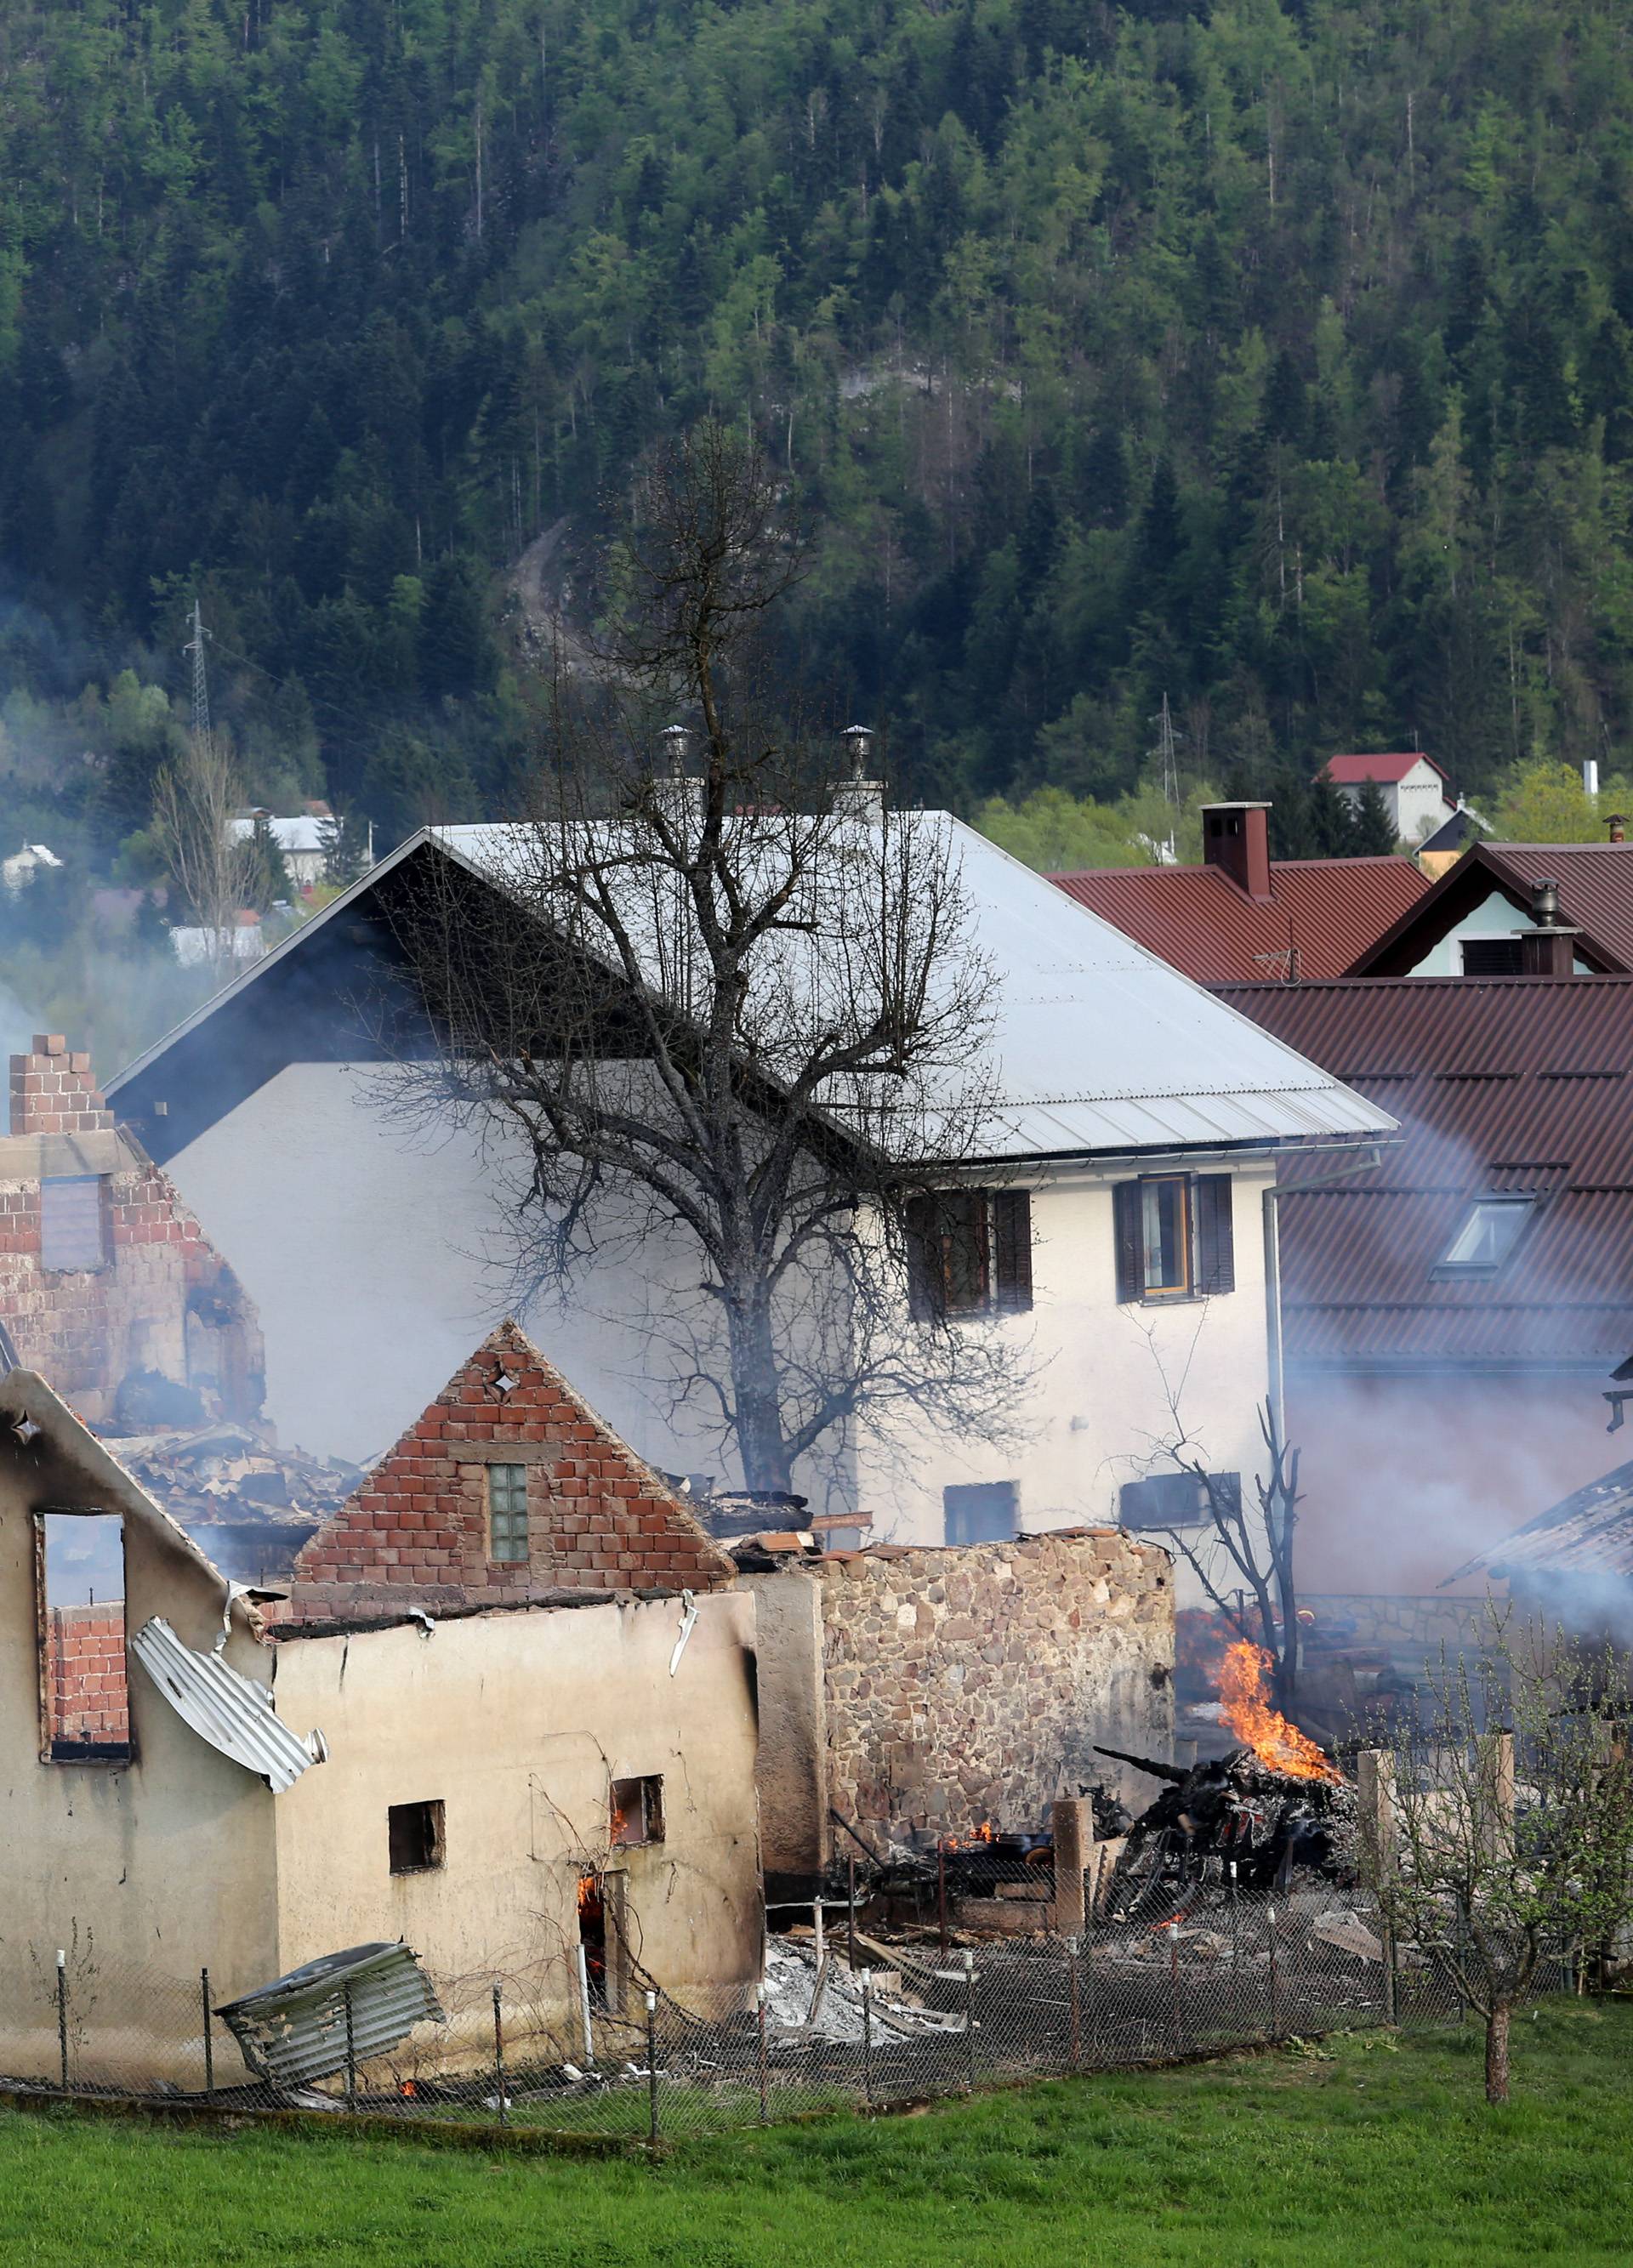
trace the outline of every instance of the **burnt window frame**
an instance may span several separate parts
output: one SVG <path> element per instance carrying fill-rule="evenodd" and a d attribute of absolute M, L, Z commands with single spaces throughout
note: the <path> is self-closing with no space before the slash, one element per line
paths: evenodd
<path fill-rule="evenodd" d="M 1033 1306 L 1031 1189 L 981 1186 L 923 1191 L 910 1199 L 905 1209 L 909 1319 L 937 1325 L 972 1316 L 1030 1313 Z M 955 1282 L 948 1248 L 951 1238 L 967 1236 L 967 1288 Z"/>
<path fill-rule="evenodd" d="M 484 1466 L 488 1564 L 504 1566 L 525 1566 L 529 1564 L 531 1548 L 529 1465 L 514 1459 L 497 1459 Z M 521 1550 L 499 1551 L 499 1523 L 501 1519 L 514 1522 L 519 1516 Z M 506 1475 L 507 1491 L 516 1487 L 512 1476 L 520 1475 L 520 1510 L 513 1499 L 501 1509 L 496 1504 L 496 1476 Z M 506 1539 L 513 1543 L 518 1540 L 513 1534 Z"/>
<path fill-rule="evenodd" d="M 1239 1517 L 1242 1499 L 1241 1475 L 1234 1471 L 1211 1472 L 1203 1476 L 1182 1470 L 1142 1476 L 1121 1484 L 1119 1491 L 1118 1525 L 1133 1535 L 1207 1528 L 1215 1520 L 1210 1487 L 1225 1494 L 1229 1510 Z M 1179 1503 L 1181 1498 L 1188 1496 L 1188 1503 Z M 1149 1507 L 1142 1512 L 1142 1501 Z"/>
<path fill-rule="evenodd" d="M 1164 1307 L 1227 1295 L 1236 1290 L 1234 1256 L 1234 1178 L 1230 1173 L 1173 1172 L 1142 1175 L 1112 1183 L 1113 1252 L 1116 1303 Z M 1150 1287 L 1145 1282 L 1144 1203 L 1146 1190 L 1154 1184 L 1183 1183 L 1186 1267 L 1184 1285 Z"/>
<path fill-rule="evenodd" d="M 638 1849 L 662 1844 L 666 1839 L 666 1817 L 662 1773 L 622 1775 L 609 1778 L 609 1842 L 613 1850 Z M 642 1830 L 639 1834 L 625 1831 L 631 1821 L 638 1816 Z"/>
<path fill-rule="evenodd" d="M 100 1174 L 42 1175 L 40 1184 L 40 1264 L 42 1274 L 56 1276 L 104 1272 L 111 1263 L 108 1175 Z M 81 1187 L 87 1183 L 95 1184 L 96 1259 L 65 1261 L 48 1257 L 48 1192 L 71 1186 Z"/>
<path fill-rule="evenodd" d="M 387 1829 L 388 1874 L 393 1878 L 438 1872 L 447 1867 L 446 1806 L 445 1799 L 420 1799 L 388 1806 Z M 402 1841 L 406 1845 L 408 1826 L 411 1819 L 416 1831 L 412 1850 L 424 1855 L 405 1856 L 399 1864 L 399 1822 L 403 1822 Z"/>
<path fill-rule="evenodd" d="M 123 1769 L 137 1761 L 136 1731 L 129 1668 L 129 1569 L 126 1524 L 123 1513 L 102 1508 L 45 1506 L 32 1513 L 35 1612 L 35 1660 L 38 1685 L 40 1759 L 41 1764 Z M 123 1744 L 59 1742 L 55 1727 L 55 1698 L 51 1685 L 48 1620 L 52 1613 L 48 1575 L 47 1522 L 48 1518 L 111 1519 L 117 1526 L 121 1559 L 121 1618 L 123 1630 L 126 1735 Z"/>

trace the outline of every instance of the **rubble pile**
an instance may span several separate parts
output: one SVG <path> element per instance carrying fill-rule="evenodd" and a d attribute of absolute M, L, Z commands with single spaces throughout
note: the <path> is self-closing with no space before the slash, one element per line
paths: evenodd
<path fill-rule="evenodd" d="M 1171 1888 L 1235 1866 L 1234 1880 L 1244 1889 L 1282 1887 L 1299 1873 L 1332 1881 L 1342 1877 L 1341 1853 L 1355 1815 L 1355 1790 L 1339 1777 L 1290 1774 L 1265 1763 L 1250 1747 L 1182 1769 L 1148 1764 L 1169 1783 L 1131 1828 L 1119 1868 L 1122 1904 L 1142 1886 Z"/>
<path fill-rule="evenodd" d="M 764 1977 L 768 2024 L 785 2033 L 835 2043 L 861 2043 L 864 2034 L 861 1975 L 831 1951 L 818 1958 L 814 1948 L 792 1939 L 771 1939 L 767 1943 Z M 872 2020 L 876 2036 L 910 2037 L 964 2029 L 963 2017 L 927 2007 L 918 1993 L 905 1985 L 900 1971 L 873 1971 Z"/>
<path fill-rule="evenodd" d="M 363 1476 L 362 1468 L 279 1448 L 267 1431 L 243 1420 L 225 1420 L 196 1429 L 119 1435 L 104 1427 L 110 1447 L 133 1476 L 229 1576 L 249 1584 L 277 1584 L 287 1580 L 300 1545 L 351 1496 Z"/>

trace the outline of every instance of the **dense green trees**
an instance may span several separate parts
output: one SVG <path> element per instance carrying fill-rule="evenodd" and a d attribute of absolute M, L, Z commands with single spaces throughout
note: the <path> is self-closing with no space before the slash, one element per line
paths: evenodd
<path fill-rule="evenodd" d="M 526 723 L 513 662 L 515 561 L 558 521 L 545 589 L 593 600 L 603 502 L 646 438 L 710 405 L 753 422 L 816 534 L 796 658 L 851 710 L 889 722 L 897 756 L 922 792 L 1019 799 L 1044 782 L 1111 799 L 1137 785 L 1163 696 L 1172 705 L 1183 778 L 1298 799 L 1322 755 L 1420 740 L 1476 798 L 1518 757 L 1618 757 L 1633 704 L 1633 55 L 1615 0 L 1158 0 L 1087 9 L 1042 0 L 18 0 L 0 13 L 0 543 L 12 605 L 0 625 L 0 678 L 98 760 L 70 786 L 107 840 L 137 827 L 164 721 L 66 723 L 84 681 L 176 687 L 182 610 L 196 586 L 211 627 L 218 701 L 262 794 L 329 792 L 395 828 L 502 806 Z"/>

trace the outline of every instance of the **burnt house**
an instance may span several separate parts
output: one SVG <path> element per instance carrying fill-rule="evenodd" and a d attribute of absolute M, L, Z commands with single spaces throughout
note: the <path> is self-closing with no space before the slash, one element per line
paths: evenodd
<path fill-rule="evenodd" d="M 1591 1636 L 1607 1638 L 1622 1649 L 1633 1648 L 1633 1462 L 1624 1462 L 1570 1494 L 1453 1572 L 1448 1584 L 1483 1576 L 1504 1582 L 1518 1612 Z"/>

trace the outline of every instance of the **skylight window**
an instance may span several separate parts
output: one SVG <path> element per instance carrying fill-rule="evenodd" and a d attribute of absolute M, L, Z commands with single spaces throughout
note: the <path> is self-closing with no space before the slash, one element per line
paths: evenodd
<path fill-rule="evenodd" d="M 1493 1274 L 1505 1263 L 1524 1230 L 1535 1201 L 1530 1197 L 1477 1199 L 1464 1217 L 1452 1241 L 1437 1264 L 1436 1274 Z"/>

